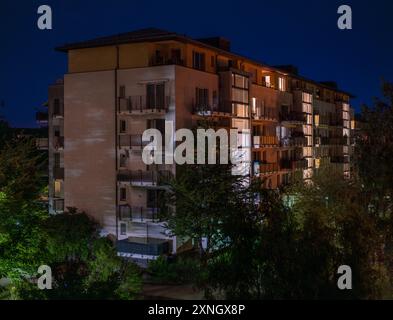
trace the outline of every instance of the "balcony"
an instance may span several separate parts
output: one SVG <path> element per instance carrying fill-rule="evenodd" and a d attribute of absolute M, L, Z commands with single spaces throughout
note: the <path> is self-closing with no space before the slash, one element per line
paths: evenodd
<path fill-rule="evenodd" d="M 287 113 L 280 113 L 279 116 L 280 122 L 285 126 L 292 126 L 301 125 L 306 123 L 306 116 L 304 113 L 300 112 L 289 112 Z"/>
<path fill-rule="evenodd" d="M 63 149 L 64 149 L 64 137 L 60 136 L 55 136 L 53 142 L 53 146 L 56 150 Z"/>
<path fill-rule="evenodd" d="M 58 167 L 54 167 L 53 170 L 53 178 L 57 180 L 63 180 L 64 178 L 64 168 Z"/>
<path fill-rule="evenodd" d="M 265 147 L 274 146 L 278 145 L 278 140 L 276 136 L 254 136 L 253 139 L 253 146 L 254 148 L 258 148 Z"/>
<path fill-rule="evenodd" d="M 349 145 L 349 141 L 348 141 L 349 139 L 345 137 L 332 137 L 330 138 L 329 139 L 329 144 L 332 145 Z"/>
<path fill-rule="evenodd" d="M 36 145 L 37 149 L 42 150 L 48 150 L 49 143 L 48 142 L 48 138 L 37 138 L 36 141 Z"/>
<path fill-rule="evenodd" d="M 56 212 L 63 212 L 64 210 L 64 199 L 53 199 L 53 210 Z"/>
<path fill-rule="evenodd" d="M 36 121 L 40 124 L 47 124 L 48 122 L 48 112 L 44 112 L 40 111 L 36 113 Z"/>
<path fill-rule="evenodd" d="M 204 116 L 212 115 L 214 113 L 218 113 L 219 111 L 218 105 L 202 104 L 193 104 L 192 109 L 194 114 L 196 114 Z"/>
<path fill-rule="evenodd" d="M 335 126 L 342 127 L 344 124 L 343 119 L 338 119 L 333 118 L 329 119 L 329 126 Z"/>
<path fill-rule="evenodd" d="M 150 171 L 134 170 L 126 170 L 118 172 L 117 178 L 119 182 L 129 182 L 132 186 L 147 187 L 155 187 L 164 186 L 172 177 L 172 172 L 168 170 L 154 170 Z"/>
<path fill-rule="evenodd" d="M 166 113 L 169 107 L 170 103 L 170 96 L 155 97 L 151 97 L 140 95 L 135 96 L 123 97 L 119 97 L 118 110 L 119 113 L 131 114 L 135 115 L 142 114 L 160 113 L 162 114 Z"/>
<path fill-rule="evenodd" d="M 275 121 L 279 120 L 278 119 L 278 113 L 276 108 L 272 108 L 268 107 L 257 106 L 253 111 L 252 114 L 252 118 L 255 120 Z"/>
<path fill-rule="evenodd" d="M 256 175 L 260 174 L 263 175 L 272 173 L 277 172 L 279 168 L 277 163 L 267 163 L 258 161 L 254 161 L 254 171 Z"/>
<path fill-rule="evenodd" d="M 151 142 L 149 141 L 142 141 L 142 135 L 140 134 L 138 135 L 119 135 L 118 138 L 118 146 L 121 148 L 125 148 L 123 147 L 129 148 L 133 148 L 140 149 L 144 147 Z"/>
<path fill-rule="evenodd" d="M 303 136 L 291 136 L 289 137 L 285 137 L 281 138 L 280 143 L 280 147 L 300 147 L 307 146 L 307 138 Z"/>
<path fill-rule="evenodd" d="M 162 56 L 154 56 L 150 59 L 149 64 L 149 66 L 153 66 L 170 65 L 176 65 L 185 66 L 185 61 L 179 57 L 176 57 L 166 58 Z"/>
<path fill-rule="evenodd" d="M 53 117 L 57 118 L 61 117 L 60 118 L 64 117 L 64 107 L 63 103 L 57 102 L 59 103 L 55 103 L 53 107 Z"/>
<path fill-rule="evenodd" d="M 333 163 L 342 163 L 344 164 L 349 163 L 349 157 L 345 156 L 333 156 L 330 158 L 330 162 Z"/>
<path fill-rule="evenodd" d="M 280 160 L 280 169 L 283 170 L 293 170 L 306 169 L 308 166 L 307 160 L 305 159 L 288 159 L 284 158 Z"/>
<path fill-rule="evenodd" d="M 122 221 L 145 222 L 158 222 L 159 208 L 136 207 L 134 206 L 124 205 L 120 205 L 119 208 L 119 219 Z"/>

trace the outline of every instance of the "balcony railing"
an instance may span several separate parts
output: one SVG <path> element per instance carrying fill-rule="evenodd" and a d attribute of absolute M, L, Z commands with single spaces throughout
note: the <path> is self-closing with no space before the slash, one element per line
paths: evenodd
<path fill-rule="evenodd" d="M 141 148 L 145 146 L 151 142 L 147 141 L 142 141 L 142 135 L 119 135 L 118 138 L 118 146 L 120 147 L 137 148 Z"/>
<path fill-rule="evenodd" d="M 285 137 L 281 138 L 280 142 L 280 146 L 283 147 L 294 147 L 299 146 L 299 147 L 308 145 L 307 144 L 307 138 L 303 136 L 304 137 L 298 136 L 300 137 Z"/>
<path fill-rule="evenodd" d="M 258 106 L 253 110 L 252 114 L 252 118 L 256 120 L 265 120 L 276 121 L 278 118 L 278 113 L 276 108 L 266 107 Z"/>
<path fill-rule="evenodd" d="M 340 156 L 334 156 L 330 158 L 331 163 L 349 163 L 349 159 L 348 157 Z"/>
<path fill-rule="evenodd" d="M 303 169 L 307 168 L 308 164 L 306 159 L 285 159 L 285 158 L 280 160 L 280 169 L 285 170 L 294 170 Z"/>
<path fill-rule="evenodd" d="M 332 145 L 349 145 L 349 139 L 345 137 L 331 137 L 333 138 L 329 138 L 329 144 Z"/>
<path fill-rule="evenodd" d="M 342 118 L 337 118 L 333 117 L 335 118 L 330 118 L 329 121 L 329 126 L 337 126 L 342 127 L 344 123 Z"/>
<path fill-rule="evenodd" d="M 48 140 L 48 138 L 37 138 L 36 141 L 36 145 L 39 150 L 47 150 L 49 145 Z"/>
<path fill-rule="evenodd" d="M 271 146 L 278 145 L 278 140 L 276 136 L 254 136 L 253 139 L 253 147 L 255 148 L 259 148 L 265 146 Z"/>
<path fill-rule="evenodd" d="M 289 112 L 287 113 L 280 113 L 279 115 L 280 121 L 285 122 L 306 122 L 306 117 L 304 113 L 298 112 Z"/>
<path fill-rule="evenodd" d="M 225 112 L 227 112 L 217 104 L 209 104 L 197 103 L 193 103 L 192 106 L 192 110 L 194 114 L 203 115 L 210 115 L 214 113 Z"/>
<path fill-rule="evenodd" d="M 140 95 L 136 95 L 138 96 L 120 97 L 118 105 L 118 111 L 124 113 L 143 113 L 162 112 L 166 112 L 170 104 L 170 96 L 155 97 L 151 97 Z"/>
<path fill-rule="evenodd" d="M 57 212 L 61 212 L 64 211 L 64 199 L 53 199 L 53 210 Z"/>
<path fill-rule="evenodd" d="M 170 180 L 172 176 L 172 172 L 168 170 L 154 170 L 150 171 L 134 170 L 123 171 L 118 173 L 117 177 L 119 182 L 129 182 L 134 185 L 141 186 L 162 186 Z"/>
<path fill-rule="evenodd" d="M 162 56 L 153 56 L 150 60 L 149 65 L 151 66 L 170 65 L 179 65 L 184 66 L 185 64 L 184 60 L 183 59 L 174 57 L 170 58 L 166 58 Z"/>
<path fill-rule="evenodd" d="M 58 179 L 60 180 L 64 179 L 64 168 L 58 167 L 54 167 L 53 170 L 53 175 L 54 179 Z"/>
<path fill-rule="evenodd" d="M 39 122 L 48 122 L 48 114 L 49 113 L 40 111 L 36 113 L 36 121 Z"/>
<path fill-rule="evenodd" d="M 128 221 L 143 222 L 158 221 L 159 219 L 159 208 L 154 208 L 140 207 L 125 205 L 120 205 L 119 208 L 119 217 L 121 221 Z"/>

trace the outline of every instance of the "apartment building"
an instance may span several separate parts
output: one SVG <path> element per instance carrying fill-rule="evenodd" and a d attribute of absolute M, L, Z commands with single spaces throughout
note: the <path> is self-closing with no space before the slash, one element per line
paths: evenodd
<path fill-rule="evenodd" d="M 116 237 L 120 255 L 152 259 L 161 253 L 176 252 L 182 242 L 171 236 L 158 218 L 160 193 L 165 189 L 165 179 L 176 174 L 176 165 L 145 165 L 141 156 L 145 143 L 141 139 L 144 129 L 155 128 L 165 134 L 165 121 L 174 121 L 173 131 L 182 128 L 195 128 L 206 116 L 216 128 L 238 129 L 238 145 L 246 151 L 240 166 L 243 174 L 264 179 L 266 188 L 275 188 L 291 182 L 295 174 L 309 180 L 315 169 L 329 165 L 337 171 L 349 177 L 350 94 L 338 89 L 334 83 L 320 83 L 300 76 L 293 66 L 272 67 L 230 52 L 230 42 L 222 38 L 194 39 L 174 33 L 156 29 L 145 29 L 128 33 L 65 45 L 56 49 L 68 54 L 68 71 L 61 80 L 49 88 L 49 121 L 50 207 L 52 212 L 60 212 L 66 207 L 76 207 L 94 217 L 103 227 L 103 233 Z"/>

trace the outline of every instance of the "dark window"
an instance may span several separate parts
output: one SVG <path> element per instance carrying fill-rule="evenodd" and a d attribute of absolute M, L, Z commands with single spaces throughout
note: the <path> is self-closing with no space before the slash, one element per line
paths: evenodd
<path fill-rule="evenodd" d="M 200 88 L 196 88 L 196 98 L 195 96 L 196 102 L 196 106 L 199 107 L 207 107 L 209 104 L 209 93 L 208 89 Z"/>
<path fill-rule="evenodd" d="M 120 189 L 120 200 L 122 201 L 126 201 L 127 195 L 126 188 L 122 187 Z"/>
<path fill-rule="evenodd" d="M 154 64 L 159 65 L 163 64 L 164 62 L 164 57 L 162 55 L 160 50 L 156 50 L 155 55 L 155 59 Z"/>
<path fill-rule="evenodd" d="M 204 71 L 205 69 L 205 55 L 206 54 L 194 51 L 193 52 L 193 68 Z"/>
<path fill-rule="evenodd" d="M 126 235 L 126 228 L 127 230 L 126 225 L 125 223 L 121 223 L 120 226 L 120 234 L 122 235 Z"/>
<path fill-rule="evenodd" d="M 53 105 L 53 114 L 56 116 L 61 116 L 62 114 L 61 106 L 60 104 L 60 100 L 56 98 L 55 100 L 54 98 Z"/>
<path fill-rule="evenodd" d="M 120 120 L 120 131 L 121 133 L 125 133 L 127 129 L 126 126 L 126 121 L 124 120 Z"/>
<path fill-rule="evenodd" d="M 215 56 L 211 56 L 211 67 L 213 67 L 214 69 L 215 65 Z"/>
<path fill-rule="evenodd" d="M 127 157 L 127 155 L 125 154 L 121 154 L 120 157 L 120 167 L 126 167 Z"/>
<path fill-rule="evenodd" d="M 181 64 L 181 50 L 179 49 L 172 49 L 171 52 L 171 63 L 174 64 Z"/>
<path fill-rule="evenodd" d="M 54 153 L 54 164 L 55 168 L 60 168 L 60 153 Z"/>
<path fill-rule="evenodd" d="M 123 86 L 120 86 L 119 93 L 119 97 L 121 98 L 125 98 L 125 86 L 121 85 Z"/>
<path fill-rule="evenodd" d="M 158 190 L 147 190 L 147 207 L 150 208 L 156 208 L 158 203 Z"/>
<path fill-rule="evenodd" d="M 165 108 L 165 87 L 164 83 L 155 83 L 153 84 L 147 84 L 146 91 L 146 100 L 147 108 L 152 108 L 152 109 L 156 108 L 160 109 L 161 108 Z"/>

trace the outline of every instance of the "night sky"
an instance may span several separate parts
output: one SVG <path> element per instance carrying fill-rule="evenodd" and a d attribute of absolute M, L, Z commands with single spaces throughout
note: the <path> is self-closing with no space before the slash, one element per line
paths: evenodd
<path fill-rule="evenodd" d="M 307 1 L 303 0 L 235 1 L 184 1 L 68 0 L 54 1 L 0 0 L 0 100 L 5 107 L 0 111 L 14 127 L 35 127 L 35 111 L 47 100 L 47 87 L 66 72 L 66 54 L 54 51 L 54 47 L 62 44 L 149 27 L 155 27 L 195 37 L 223 36 L 231 40 L 232 51 L 272 65 L 292 64 L 297 66 L 301 75 L 317 80 L 336 80 L 340 88 L 355 94 L 352 104 L 356 109 L 363 103 L 371 104 L 373 97 L 379 95 L 381 79 L 393 81 L 393 1 L 339 1 L 331 0 Z M 53 11 L 53 30 L 38 30 L 37 25 L 37 7 L 44 4 L 50 5 Z M 353 30 L 338 30 L 337 25 L 337 9 L 342 3 L 352 6 Z"/>

